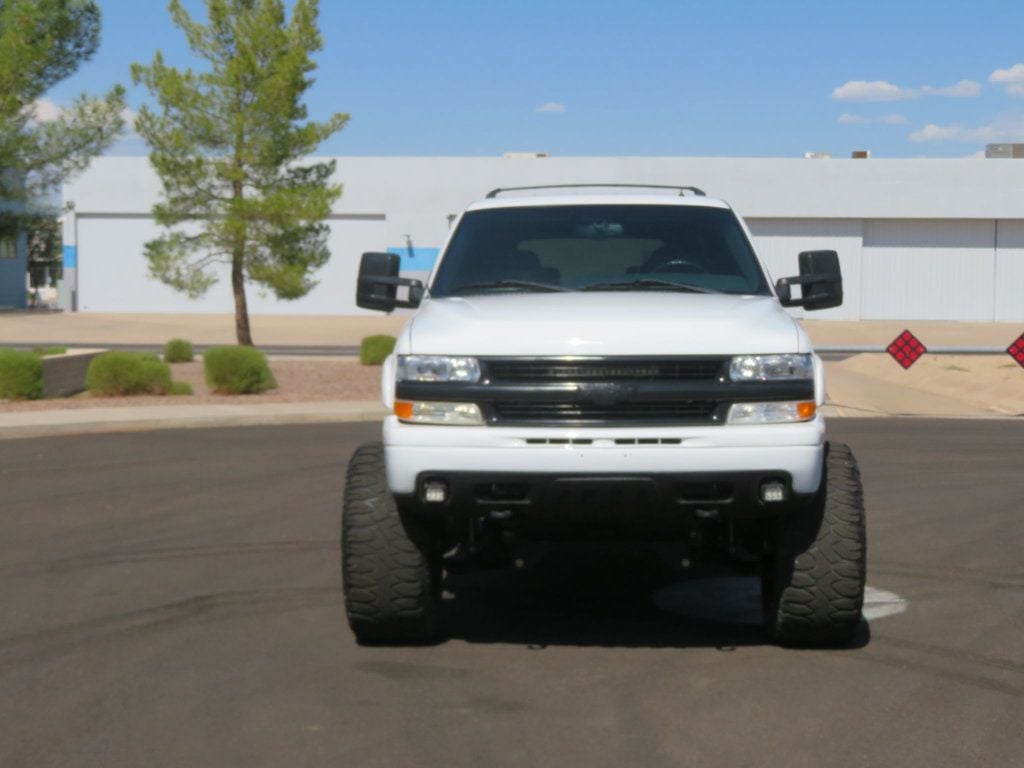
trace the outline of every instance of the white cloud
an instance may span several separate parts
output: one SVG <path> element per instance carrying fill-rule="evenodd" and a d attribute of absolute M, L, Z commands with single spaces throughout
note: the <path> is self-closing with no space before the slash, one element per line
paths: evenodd
<path fill-rule="evenodd" d="M 877 116 L 864 116 L 856 114 L 845 113 L 839 116 L 838 121 L 840 124 L 851 125 L 864 125 L 873 124 L 896 125 L 902 125 L 907 123 L 907 118 L 899 114 L 892 114 Z"/>
<path fill-rule="evenodd" d="M 25 108 L 24 112 L 37 124 L 46 124 L 56 122 L 64 115 L 65 109 L 54 101 L 46 98 L 40 98 Z M 134 132 L 134 127 L 138 112 L 126 106 L 120 114 L 126 125 L 126 129 L 130 132 Z"/>
<path fill-rule="evenodd" d="M 1003 141 L 1024 140 L 1024 115 L 1005 116 L 987 125 L 971 127 L 958 124 L 944 125 L 928 124 L 923 128 L 910 134 L 908 138 L 915 142 L 947 142 L 986 143 Z"/>
<path fill-rule="evenodd" d="M 915 99 L 923 95 L 945 97 L 975 97 L 980 95 L 982 87 L 978 82 L 964 79 L 952 85 L 939 87 L 925 85 L 918 88 L 905 88 L 884 80 L 872 81 L 853 80 L 847 82 L 833 90 L 831 98 L 838 101 L 887 102 Z"/>
<path fill-rule="evenodd" d="M 41 98 L 25 108 L 25 113 L 29 115 L 32 120 L 39 124 L 43 124 L 55 122 L 60 118 L 64 111 L 62 107 L 50 99 L 45 98 Z"/>
<path fill-rule="evenodd" d="M 981 94 L 981 85 L 975 81 L 963 79 L 953 85 L 942 87 L 934 87 L 926 85 L 921 88 L 922 93 L 929 95 L 958 98 L 969 97 L 975 97 Z"/>
<path fill-rule="evenodd" d="M 989 78 L 989 82 L 1004 85 L 1006 93 L 1018 96 L 1024 96 L 1024 63 L 1018 63 L 1006 69 L 997 69 L 990 74 Z"/>
<path fill-rule="evenodd" d="M 830 98 L 841 101 L 898 101 L 917 97 L 917 93 L 911 89 L 902 88 L 887 81 L 869 81 L 854 80 L 847 82 L 833 90 Z"/>
<path fill-rule="evenodd" d="M 536 111 L 544 113 L 564 113 L 567 109 L 566 105 L 558 102 L 547 102 L 538 107 Z"/>
<path fill-rule="evenodd" d="M 130 107 L 125 107 L 120 114 L 121 118 L 125 121 L 127 132 L 134 132 L 135 128 L 135 122 L 138 116 L 138 113 Z"/>
<path fill-rule="evenodd" d="M 989 78 L 989 82 L 1002 84 L 1013 83 L 1024 83 L 1024 63 L 1018 63 L 1007 69 L 998 69 L 992 72 Z"/>

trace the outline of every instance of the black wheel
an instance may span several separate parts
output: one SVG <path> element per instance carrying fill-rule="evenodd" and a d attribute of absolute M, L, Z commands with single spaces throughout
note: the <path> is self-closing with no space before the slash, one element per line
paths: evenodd
<path fill-rule="evenodd" d="M 863 492 L 857 463 L 849 447 L 841 444 L 827 444 L 821 487 L 811 506 L 782 518 L 773 553 L 768 558 L 761 578 L 766 628 L 773 639 L 781 644 L 838 645 L 849 643 L 857 631 L 863 603 L 866 569 L 866 536 Z"/>
<path fill-rule="evenodd" d="M 342 515 L 341 536 L 343 590 L 348 621 L 359 643 L 402 644 L 429 642 L 435 634 L 439 610 L 440 556 L 434 552 L 429 532 L 421 522 L 401 512 L 387 486 L 382 444 L 366 444 L 356 450 L 348 466 Z"/>

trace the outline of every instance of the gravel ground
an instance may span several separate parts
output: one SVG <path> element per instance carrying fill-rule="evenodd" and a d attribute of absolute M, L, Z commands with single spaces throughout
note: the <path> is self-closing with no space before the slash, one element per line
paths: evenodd
<path fill-rule="evenodd" d="M 126 397 L 94 397 L 86 392 L 71 398 L 16 402 L 0 401 L 0 412 L 7 412 L 154 405 L 289 403 L 327 401 L 357 401 L 378 400 L 380 395 L 380 366 L 361 366 L 357 360 L 348 358 L 271 358 L 270 364 L 279 385 L 277 389 L 258 395 L 225 396 L 212 394 L 205 384 L 201 361 L 171 365 L 173 379 L 191 383 L 195 395 L 171 397 L 145 395 Z"/>

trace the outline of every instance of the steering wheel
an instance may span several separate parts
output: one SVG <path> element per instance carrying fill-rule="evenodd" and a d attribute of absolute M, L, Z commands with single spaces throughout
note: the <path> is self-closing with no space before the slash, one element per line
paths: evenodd
<path fill-rule="evenodd" d="M 708 273 L 707 268 L 699 263 L 685 259 L 672 259 L 657 266 L 656 268 L 649 270 L 652 273 Z"/>

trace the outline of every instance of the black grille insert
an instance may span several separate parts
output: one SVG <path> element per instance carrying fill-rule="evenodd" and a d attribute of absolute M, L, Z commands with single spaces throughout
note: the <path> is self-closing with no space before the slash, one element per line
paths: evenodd
<path fill-rule="evenodd" d="M 554 421 L 558 422 L 615 421 L 620 420 L 633 422 L 647 420 L 657 420 L 661 422 L 709 422 L 717 407 L 716 401 L 639 401 L 604 404 L 581 402 L 506 402 L 494 402 L 494 411 L 501 422 L 537 422 Z"/>
<path fill-rule="evenodd" d="M 722 373 L 726 358 L 682 358 L 678 359 L 652 358 L 606 358 L 590 360 L 538 359 L 494 359 L 484 361 L 490 378 L 499 382 L 520 382 L 527 381 L 536 383 L 633 380 L 638 381 L 708 381 L 717 379 Z"/>

